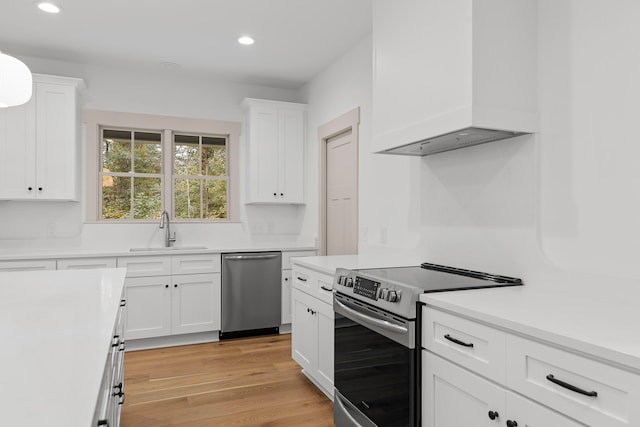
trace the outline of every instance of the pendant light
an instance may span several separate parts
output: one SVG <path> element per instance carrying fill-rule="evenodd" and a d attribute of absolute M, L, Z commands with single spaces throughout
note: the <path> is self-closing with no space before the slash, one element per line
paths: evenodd
<path fill-rule="evenodd" d="M 4 108 L 23 104 L 29 101 L 32 95 L 32 75 L 28 67 L 21 61 L 9 55 L 0 52 L 0 108 Z"/>

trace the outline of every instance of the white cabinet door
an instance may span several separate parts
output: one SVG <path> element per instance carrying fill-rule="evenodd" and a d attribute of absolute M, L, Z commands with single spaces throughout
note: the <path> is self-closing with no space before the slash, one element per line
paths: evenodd
<path fill-rule="evenodd" d="M 317 324 L 318 347 L 317 352 L 317 372 L 316 379 L 324 389 L 332 394 L 334 389 L 333 385 L 334 375 L 334 312 L 332 306 L 323 302 L 317 302 L 313 314 L 316 318 Z"/>
<path fill-rule="evenodd" d="M 422 355 L 423 370 L 422 387 L 422 427 L 452 427 L 457 426 L 496 427 L 505 425 L 506 420 L 505 401 L 505 391 L 499 387 L 428 352 L 423 350 Z M 490 412 L 494 413 L 494 419 L 490 419 Z"/>
<path fill-rule="evenodd" d="M 77 172 L 78 149 L 76 94 L 76 88 L 67 84 L 38 83 L 36 85 L 36 198 L 51 200 L 77 200 L 78 177 Z"/>
<path fill-rule="evenodd" d="M 171 277 L 167 276 L 155 276 L 153 277 L 143 277 L 127 278 L 125 282 L 126 296 L 125 335 L 126 339 L 137 339 L 171 335 Z"/>
<path fill-rule="evenodd" d="M 257 106 L 252 108 L 249 114 L 249 130 L 248 135 L 250 142 L 249 149 L 249 167 L 248 172 L 250 176 L 248 198 L 253 202 L 271 202 L 275 203 L 278 199 L 278 111 L 276 107 Z"/>
<path fill-rule="evenodd" d="M 219 330 L 221 325 L 221 282 L 219 272 L 210 274 L 199 274 L 172 276 L 172 304 L 171 316 L 172 322 L 171 331 L 172 335 L 179 334 Z"/>
<path fill-rule="evenodd" d="M 290 109 L 283 108 L 279 110 L 278 119 L 279 136 L 278 153 L 278 192 L 279 201 L 285 203 L 301 204 L 304 203 L 304 135 L 305 129 L 304 122 L 305 112 L 300 110 Z"/>
<path fill-rule="evenodd" d="M 282 270 L 282 283 L 281 316 L 281 324 L 292 324 L 292 296 L 291 294 L 292 288 L 291 284 L 292 272 L 291 270 Z"/>
<path fill-rule="evenodd" d="M 27 199 L 35 196 L 34 188 L 35 184 L 35 101 L 33 97 L 28 103 L 18 106 L 0 109 L 0 199 Z"/>
<path fill-rule="evenodd" d="M 511 421 L 510 425 L 521 427 L 579 427 L 583 425 L 538 404 L 509 391 L 482 378 L 423 349 L 422 354 L 423 371 L 422 386 L 422 427 L 479 426 L 477 427 L 503 426 Z"/>
<path fill-rule="evenodd" d="M 312 298 L 296 289 L 292 289 L 293 312 L 292 327 L 292 358 L 301 365 L 303 369 L 308 371 L 313 372 L 317 364 L 318 339 L 316 329 L 317 322 L 315 317 L 311 311 L 310 302 L 313 303 Z"/>

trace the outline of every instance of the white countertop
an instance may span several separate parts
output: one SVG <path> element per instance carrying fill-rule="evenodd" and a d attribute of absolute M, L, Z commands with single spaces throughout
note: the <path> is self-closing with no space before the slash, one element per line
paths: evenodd
<path fill-rule="evenodd" d="M 418 266 L 424 261 L 422 257 L 412 256 L 403 253 L 398 255 L 389 254 L 347 255 L 303 257 L 292 258 L 292 263 L 330 275 L 334 275 L 336 268 L 359 269 L 410 266 Z"/>
<path fill-rule="evenodd" d="M 640 287 L 602 282 L 597 287 L 587 283 L 553 283 L 514 287 L 426 294 L 421 296 L 421 301 L 431 306 L 441 308 L 528 336 L 559 345 L 609 361 L 640 372 L 640 312 L 638 306 L 640 299 Z"/>
<path fill-rule="evenodd" d="M 2 347 L 0 354 L 0 376 L 2 383 L 0 390 L 0 411 L 3 425 L 21 427 L 34 426 L 86 427 L 90 425 L 93 417 L 124 283 L 125 269 L 62 271 L 0 273 L 0 340 Z"/>
<path fill-rule="evenodd" d="M 0 261 L 7 260 L 24 260 L 70 258 L 103 257 L 116 257 L 170 255 L 213 253 L 246 252 L 271 251 L 314 251 L 318 248 L 304 244 L 299 244 L 288 242 L 258 242 L 260 243 L 209 246 L 205 245 L 183 245 L 187 247 L 203 246 L 207 249 L 194 249 L 184 250 L 168 249 L 163 251 L 161 247 L 155 246 L 153 251 L 130 251 L 130 247 L 67 247 L 33 248 L 26 247 L 18 248 L 0 248 Z M 140 245 L 134 248 L 143 248 L 146 246 Z"/>

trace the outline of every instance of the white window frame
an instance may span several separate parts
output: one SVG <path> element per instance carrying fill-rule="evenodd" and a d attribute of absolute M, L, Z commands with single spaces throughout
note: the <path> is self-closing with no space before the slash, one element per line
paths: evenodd
<path fill-rule="evenodd" d="M 101 130 L 105 128 L 128 129 L 145 129 L 163 132 L 163 201 L 164 209 L 172 214 L 172 221 L 190 223 L 227 223 L 240 221 L 239 183 L 239 140 L 241 129 L 241 122 L 222 121 L 153 115 L 86 109 L 84 113 L 84 121 L 86 128 L 86 186 L 85 191 L 86 199 L 86 223 L 117 224 L 153 222 L 157 220 L 102 220 L 100 212 L 101 201 L 99 198 L 102 182 L 100 178 L 101 164 Z M 228 182 L 227 219 L 173 219 L 174 208 L 173 191 L 173 135 L 177 134 L 226 135 L 228 144 Z"/>

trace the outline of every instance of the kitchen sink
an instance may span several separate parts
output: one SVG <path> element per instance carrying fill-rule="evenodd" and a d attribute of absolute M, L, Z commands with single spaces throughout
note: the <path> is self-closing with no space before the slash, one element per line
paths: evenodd
<path fill-rule="evenodd" d="M 198 250 L 203 250 L 208 248 L 204 246 L 172 246 L 170 247 L 158 247 L 136 248 L 131 248 L 129 252 L 147 252 L 168 251 L 175 251 Z"/>

